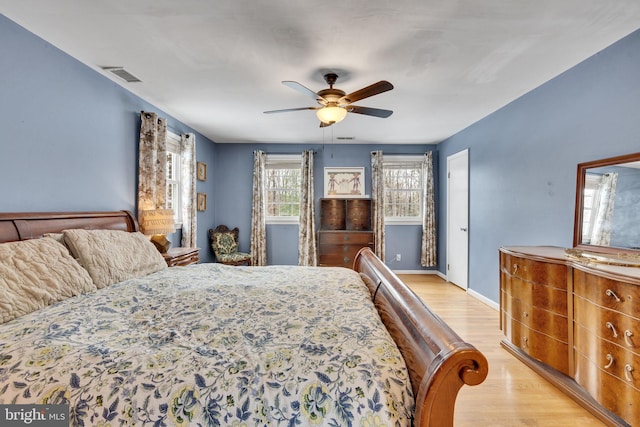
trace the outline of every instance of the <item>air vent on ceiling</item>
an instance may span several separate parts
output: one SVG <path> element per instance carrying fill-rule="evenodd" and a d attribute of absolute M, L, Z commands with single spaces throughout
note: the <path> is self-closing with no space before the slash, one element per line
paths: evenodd
<path fill-rule="evenodd" d="M 353 140 L 356 138 L 352 136 L 339 136 L 335 138 L 338 140 Z"/>
<path fill-rule="evenodd" d="M 136 82 L 140 82 L 142 81 L 127 71 L 122 67 L 103 67 L 102 66 L 103 70 L 108 71 L 126 81 L 130 83 Z"/>

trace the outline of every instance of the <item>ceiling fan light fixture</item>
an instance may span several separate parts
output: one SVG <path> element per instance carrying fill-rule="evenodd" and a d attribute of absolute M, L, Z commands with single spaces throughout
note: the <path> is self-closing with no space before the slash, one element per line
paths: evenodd
<path fill-rule="evenodd" d="M 337 123 L 341 121 L 345 118 L 347 114 L 347 110 L 345 108 L 337 106 L 326 106 L 315 111 L 319 120 L 326 124 Z"/>

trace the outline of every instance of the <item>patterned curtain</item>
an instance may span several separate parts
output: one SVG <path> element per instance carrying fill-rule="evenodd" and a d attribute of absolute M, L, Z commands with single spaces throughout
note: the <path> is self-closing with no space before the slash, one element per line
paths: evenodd
<path fill-rule="evenodd" d="M 180 152 L 181 165 L 182 203 L 182 237 L 181 246 L 186 247 L 197 247 L 197 226 L 196 203 L 195 167 L 196 163 L 195 134 L 190 133 L 181 135 Z"/>
<path fill-rule="evenodd" d="M 250 242 L 251 262 L 253 266 L 263 266 L 267 264 L 266 243 L 266 235 L 265 214 L 264 210 L 265 202 L 265 175 L 266 155 L 263 151 L 257 150 L 254 153 L 253 188 L 252 217 L 251 226 L 251 237 Z"/>
<path fill-rule="evenodd" d="M 302 266 L 317 266 L 317 250 L 316 246 L 314 193 L 313 164 L 313 151 L 305 151 L 302 153 L 301 184 L 301 195 L 299 225 L 299 248 L 298 246 L 299 258 L 298 263 Z"/>
<path fill-rule="evenodd" d="M 372 225 L 374 233 L 375 245 L 374 252 L 384 263 L 385 259 L 385 235 L 384 212 L 384 184 L 383 161 L 383 155 L 382 151 L 372 151 L 371 156 L 372 184 L 372 203 L 373 207 L 372 220 Z"/>
<path fill-rule="evenodd" d="M 593 222 L 589 244 L 596 245 L 609 246 L 611 239 L 611 228 L 616 192 L 618 173 L 605 173 L 602 177 L 594 198 L 593 207 L 594 205 L 594 213 L 592 214 Z"/>
<path fill-rule="evenodd" d="M 436 251 L 436 233 L 435 210 L 434 183 L 433 160 L 432 152 L 427 152 L 424 156 L 422 167 L 425 181 L 423 187 L 423 217 L 422 232 L 421 265 L 424 267 L 431 267 L 436 266 L 437 262 Z"/>
<path fill-rule="evenodd" d="M 139 147 L 138 219 L 140 219 L 142 210 L 159 209 L 164 209 L 166 197 L 166 133 L 167 123 L 165 118 L 159 118 L 155 113 L 141 111 L 141 125 Z"/>

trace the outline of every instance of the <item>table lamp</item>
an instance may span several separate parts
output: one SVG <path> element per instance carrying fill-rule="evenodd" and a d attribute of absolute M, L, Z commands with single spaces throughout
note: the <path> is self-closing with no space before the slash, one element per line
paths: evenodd
<path fill-rule="evenodd" d="M 141 213 L 140 224 L 141 230 L 145 235 L 150 236 L 151 241 L 161 253 L 166 253 L 171 246 L 171 242 L 167 239 L 166 234 L 175 232 L 174 213 L 172 209 L 155 209 L 153 210 L 143 210 Z"/>

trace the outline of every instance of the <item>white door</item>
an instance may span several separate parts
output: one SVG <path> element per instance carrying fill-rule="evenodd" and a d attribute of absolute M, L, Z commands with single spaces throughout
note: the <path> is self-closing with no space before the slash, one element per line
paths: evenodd
<path fill-rule="evenodd" d="M 447 280 L 452 283 L 464 289 L 468 288 L 468 229 L 469 171 L 468 148 L 447 158 L 447 234 Z"/>

